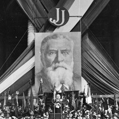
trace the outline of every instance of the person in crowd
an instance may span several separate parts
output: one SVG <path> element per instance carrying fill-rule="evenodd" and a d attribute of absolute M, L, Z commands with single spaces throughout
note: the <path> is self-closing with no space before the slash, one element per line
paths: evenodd
<path fill-rule="evenodd" d="M 55 113 L 61 113 L 62 111 L 62 99 L 60 95 L 61 94 L 57 94 L 56 96 L 56 100 L 54 102 L 55 109 Z"/>

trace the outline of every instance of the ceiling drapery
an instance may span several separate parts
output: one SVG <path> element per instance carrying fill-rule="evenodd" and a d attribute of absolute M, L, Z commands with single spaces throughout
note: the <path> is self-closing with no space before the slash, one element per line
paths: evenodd
<path fill-rule="evenodd" d="M 110 60 L 109 62 L 109 56 L 105 57 L 105 54 L 102 53 L 100 48 L 101 47 L 97 48 L 97 45 L 91 41 L 90 41 L 92 38 L 87 37 L 86 40 L 84 36 L 83 40 L 84 39 L 82 43 L 83 43 L 82 46 L 83 51 L 82 56 L 82 65 L 83 77 L 92 85 L 90 86 L 96 87 L 98 92 L 102 94 L 110 94 L 115 92 L 119 92 L 119 88 L 117 85 L 119 81 L 118 80 L 118 73 L 115 69 L 113 64 Z M 47 9 L 45 12 L 43 5 L 42 6 L 43 2 L 41 4 L 39 0 L 36 6 L 35 0 L 17 0 L 20 5 L 24 11 L 27 15 L 34 25 L 36 29 L 40 30 L 42 26 L 46 23 L 46 19 L 44 19 L 46 16 L 47 18 Z M 12 84 L 11 88 L 13 92 L 14 94 L 15 90 L 20 90 L 22 93 L 27 88 L 29 87 L 28 80 L 32 78 L 34 69 L 33 69 L 28 72 L 15 83 L 15 88 Z M 4 76 L 3 80 L 11 74 L 10 71 L 13 72 L 22 65 L 25 63 L 21 61 L 23 60 L 23 61 L 27 62 L 28 59 L 24 60 L 24 57 L 21 55 L 18 61 L 19 62 L 14 63 L 12 70 L 10 70 Z M 60 2 L 61 6 L 63 4 L 65 5 L 65 7 L 69 8 L 71 3 L 69 4 L 64 3 L 65 2 Z M 40 20 L 34 20 L 34 17 L 37 17 L 37 14 Z M 29 57 L 29 59 L 34 56 L 34 55 L 35 54 L 31 53 Z M 32 51 L 33 53 L 34 48 L 32 46 Z M 25 78 L 26 82 L 24 84 L 24 80 Z M 23 88 L 21 88 L 19 87 L 22 86 L 23 84 Z M 70 0 L 66 0 L 67 3 Z M 82 21 L 84 25 L 84 23 L 86 21 Z M 39 17 L 43 17 L 44 18 L 42 19 Z M 41 7 L 36 7 L 40 5 Z M 17 64 L 20 62 L 20 65 Z M 26 52 L 25 50 L 24 55 Z M 89 20 L 92 21 L 92 19 Z M 101 6 L 100 9 L 102 8 Z M 31 10 L 33 9 L 34 11 Z M 48 25 L 47 27 L 49 28 Z M 93 41 L 95 40 L 94 38 Z M 16 66 L 17 68 L 14 67 Z M 21 82 L 22 79 L 22 84 Z M 52 7 L 54 7 L 53 5 Z M 36 8 L 33 8 L 34 7 Z M 34 13 L 35 12 L 37 13 Z M 90 17 L 91 19 L 91 16 Z M 19 86 L 18 85 L 19 83 Z"/>
<path fill-rule="evenodd" d="M 45 24 L 47 16 L 47 12 L 46 11 L 43 7 L 40 1 L 38 0 L 17 0 L 17 1 L 23 10 L 29 18 L 34 25 L 37 30 L 40 30 L 43 25 Z"/>
<path fill-rule="evenodd" d="M 118 87 L 119 81 L 119 70 L 118 68 L 113 61 L 106 52 L 101 45 L 97 40 L 97 39 L 92 36 L 92 37 L 87 36 L 89 35 L 85 35 L 84 39 L 83 37 L 82 48 L 82 62 L 83 76 L 87 78 L 86 79 L 92 86 L 93 88 L 95 85 L 95 88 L 100 89 L 102 93 L 110 94 L 113 93 L 118 93 L 119 91 L 119 85 Z M 94 92 L 93 89 L 92 92 Z"/>

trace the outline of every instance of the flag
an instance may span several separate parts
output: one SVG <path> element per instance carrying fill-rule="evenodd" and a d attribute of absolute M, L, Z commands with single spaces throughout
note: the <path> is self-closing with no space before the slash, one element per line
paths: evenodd
<path fill-rule="evenodd" d="M 25 110 L 26 106 L 26 100 L 24 92 L 23 92 L 22 105 L 22 109 Z"/>
<path fill-rule="evenodd" d="M 107 105 L 109 105 L 109 98 L 107 98 Z"/>
<path fill-rule="evenodd" d="M 63 82 L 62 85 L 61 90 L 62 94 L 64 94 L 65 88 Z"/>
<path fill-rule="evenodd" d="M 6 101 L 6 105 L 11 106 L 11 98 L 10 91 L 10 87 L 7 92 L 6 98 L 7 96 Z"/>
<path fill-rule="evenodd" d="M 81 109 L 83 106 L 83 96 L 80 101 L 81 102 L 80 107 Z"/>
<path fill-rule="evenodd" d="M 18 97 L 19 93 L 20 92 L 16 91 L 16 97 L 15 95 L 16 101 L 16 106 L 19 106 Z"/>
<path fill-rule="evenodd" d="M 116 95 L 114 93 L 114 105 L 116 108 Z"/>
<path fill-rule="evenodd" d="M 88 83 L 88 87 L 86 99 L 87 104 L 91 104 L 92 103 L 92 99 L 90 86 Z"/>
<path fill-rule="evenodd" d="M 56 86 L 54 84 L 53 93 L 53 99 L 55 102 L 56 96 Z"/>
<path fill-rule="evenodd" d="M 97 98 L 96 96 L 96 101 L 95 99 L 96 103 L 96 114 L 98 114 L 99 109 L 98 105 L 99 106 L 98 96 Z M 97 96 L 97 93 L 96 95 Z"/>
<path fill-rule="evenodd" d="M 118 103 L 116 99 L 116 106 L 118 109 Z"/>
<path fill-rule="evenodd" d="M 43 85 L 43 80 L 41 79 L 40 78 L 40 83 L 38 95 L 42 95 L 43 94 L 42 83 Z"/>
<path fill-rule="evenodd" d="M 34 110 L 33 99 L 33 95 L 32 88 L 31 86 L 31 90 L 30 99 L 30 108 L 33 112 Z"/>
<path fill-rule="evenodd" d="M 14 102 L 14 95 L 12 93 L 12 95 L 11 98 L 12 96 L 11 101 L 11 105 L 14 106 L 15 105 Z"/>
<path fill-rule="evenodd" d="M 18 99 L 19 91 L 16 91 L 15 98 L 16 103 L 15 101 L 16 104 L 15 107 L 15 116 L 18 117 L 18 108 L 19 104 Z"/>
<path fill-rule="evenodd" d="M 72 107 L 73 105 L 75 111 L 76 107 L 75 96 L 74 92 L 72 92 L 72 93 Z"/>
<path fill-rule="evenodd" d="M 63 100 L 63 96 L 65 93 L 65 87 L 63 83 L 62 82 L 61 91 L 61 97 Z"/>
<path fill-rule="evenodd" d="M 115 107 L 118 108 L 118 103 L 116 98 L 116 94 L 115 96 Z"/>
<path fill-rule="evenodd" d="M 29 107 L 31 111 L 34 111 L 34 106 L 33 102 L 34 100 L 32 87 L 32 80 L 30 78 L 29 82 L 30 86 L 29 95 L 30 96 L 27 101 L 28 106 L 27 104 L 28 107 L 28 109 Z"/>
<path fill-rule="evenodd" d="M 4 100 L 3 109 L 6 105 L 7 99 L 6 92 L 5 90 L 4 95 Z"/>
<path fill-rule="evenodd" d="M 26 100 L 26 110 L 29 110 L 30 108 L 30 100 L 29 96 Z"/>
<path fill-rule="evenodd" d="M 112 114 L 114 114 L 116 110 L 116 95 L 114 93 L 114 105 L 112 109 Z"/>

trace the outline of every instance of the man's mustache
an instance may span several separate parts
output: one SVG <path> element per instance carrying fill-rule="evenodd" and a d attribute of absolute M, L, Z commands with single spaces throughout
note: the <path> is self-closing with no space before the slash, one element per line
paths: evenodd
<path fill-rule="evenodd" d="M 67 67 L 66 67 L 62 65 L 59 65 L 51 67 L 55 70 L 58 68 L 63 68 L 67 70 Z"/>
<path fill-rule="evenodd" d="M 55 63 L 57 64 L 52 64 L 51 68 L 50 66 L 51 70 L 55 70 L 54 71 L 58 68 L 64 68 L 66 70 L 71 70 L 69 71 L 73 70 L 69 67 L 71 66 L 69 66 L 65 63 Z"/>

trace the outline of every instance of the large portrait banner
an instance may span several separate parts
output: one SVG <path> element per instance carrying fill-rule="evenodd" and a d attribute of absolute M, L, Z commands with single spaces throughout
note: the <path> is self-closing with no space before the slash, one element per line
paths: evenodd
<path fill-rule="evenodd" d="M 63 32 L 59 33 L 36 33 L 35 36 L 35 82 L 36 92 L 38 92 L 39 87 L 41 82 L 42 82 L 42 86 L 43 92 L 51 92 L 54 88 L 58 91 L 61 92 L 62 90 L 66 91 L 70 91 L 79 90 L 81 89 L 81 33 L 79 32 Z"/>

